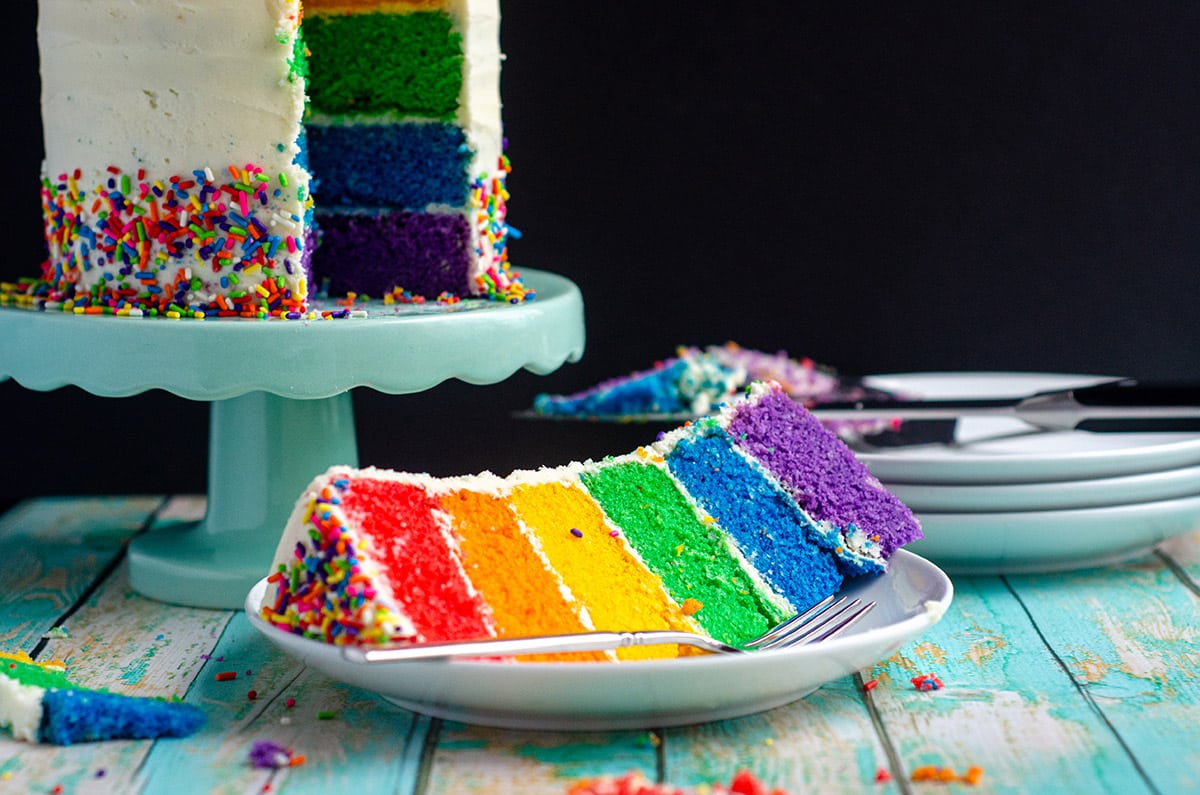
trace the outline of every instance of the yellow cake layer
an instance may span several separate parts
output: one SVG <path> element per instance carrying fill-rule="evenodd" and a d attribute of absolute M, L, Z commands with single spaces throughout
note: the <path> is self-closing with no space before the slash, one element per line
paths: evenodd
<path fill-rule="evenodd" d="M 576 599 L 586 605 L 591 622 L 597 630 L 618 631 L 661 629 L 697 631 L 698 627 L 667 594 L 660 579 L 646 568 L 630 550 L 622 537 L 606 521 L 602 512 L 586 491 L 578 484 L 549 482 L 516 486 L 509 496 L 509 501 L 527 529 L 534 534 L 544 554 Z M 673 646 L 619 648 L 619 659 L 646 659 L 678 656 L 681 650 Z"/>
<path fill-rule="evenodd" d="M 568 604 L 559 582 L 546 568 L 505 501 L 491 494 L 460 490 L 440 497 L 440 507 L 450 516 L 452 528 L 459 539 L 462 565 L 469 579 L 491 608 L 498 637 L 584 632 L 590 629 L 578 617 L 579 605 Z M 603 652 L 544 656 L 547 661 L 581 660 L 595 661 L 609 659 Z M 535 655 L 529 655 L 530 660 L 542 659 Z"/>

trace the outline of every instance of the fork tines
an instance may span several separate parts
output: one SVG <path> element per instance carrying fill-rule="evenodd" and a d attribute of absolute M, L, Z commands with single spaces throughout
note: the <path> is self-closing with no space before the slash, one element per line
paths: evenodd
<path fill-rule="evenodd" d="M 859 599 L 829 596 L 804 612 L 785 621 L 764 635 L 744 644 L 747 650 L 762 650 L 786 647 L 790 648 L 831 639 L 854 624 L 875 606 L 875 602 L 864 603 Z"/>

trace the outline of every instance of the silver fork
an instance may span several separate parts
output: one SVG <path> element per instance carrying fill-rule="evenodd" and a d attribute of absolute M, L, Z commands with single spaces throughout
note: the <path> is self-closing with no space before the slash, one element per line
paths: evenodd
<path fill-rule="evenodd" d="M 443 642 L 383 647 L 346 646 L 342 656 L 350 662 L 367 664 L 460 657 L 488 657 L 607 650 L 626 647 L 671 644 L 686 645 L 721 654 L 738 654 L 801 646 L 831 639 L 853 625 L 874 607 L 875 603 L 830 596 L 808 610 L 779 624 L 763 635 L 735 647 L 691 632 L 669 630 L 610 632 L 603 631 L 526 637 Z"/>

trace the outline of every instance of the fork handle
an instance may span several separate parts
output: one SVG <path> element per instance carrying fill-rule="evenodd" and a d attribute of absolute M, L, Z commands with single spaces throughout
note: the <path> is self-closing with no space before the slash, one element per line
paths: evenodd
<path fill-rule="evenodd" d="M 636 632 L 589 632 L 536 637 L 502 638 L 434 643 L 389 647 L 368 647 L 346 646 L 342 652 L 344 659 L 356 663 L 374 664 L 392 662 L 441 659 L 461 657 L 487 657 L 610 650 L 623 647 L 672 644 L 689 645 L 716 652 L 730 652 L 738 649 L 687 632 L 668 630 L 651 630 Z"/>

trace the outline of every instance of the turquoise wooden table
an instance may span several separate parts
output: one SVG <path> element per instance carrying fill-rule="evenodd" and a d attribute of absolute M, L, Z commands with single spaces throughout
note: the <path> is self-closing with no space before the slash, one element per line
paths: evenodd
<path fill-rule="evenodd" d="M 769 785 L 794 793 L 1000 792 L 1175 793 L 1200 790 L 1200 531 L 1174 539 L 1142 560 L 1065 574 L 955 578 L 955 600 L 944 620 L 890 658 L 856 675 L 828 684 L 799 702 L 749 717 L 687 727 L 614 732 L 544 733 L 481 728 L 410 714 L 373 694 L 330 680 L 274 650 L 239 611 L 171 606 L 144 598 L 130 588 L 126 548 L 143 531 L 203 516 L 203 497 L 39 498 L 19 504 L 0 517 L 0 651 L 27 650 L 36 660 L 63 659 L 78 684 L 138 695 L 177 696 L 207 712 L 207 725 L 189 739 L 92 743 L 64 748 L 18 743 L 0 732 L 0 793 L 413 793 L 511 793 L 563 795 L 578 780 L 639 770 L 651 779 L 696 789 L 747 768 Z M 249 764 L 250 748 L 263 739 L 288 747 L 302 764 L 267 770 Z M 922 691 L 911 683 L 920 674 L 934 674 L 942 688 Z"/>

